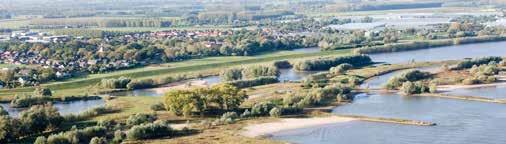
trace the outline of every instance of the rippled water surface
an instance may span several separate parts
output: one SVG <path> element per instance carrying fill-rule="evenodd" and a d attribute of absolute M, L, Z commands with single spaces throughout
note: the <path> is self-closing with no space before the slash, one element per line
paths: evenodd
<path fill-rule="evenodd" d="M 377 62 L 398 63 L 407 63 L 413 60 L 417 62 L 424 61 L 433 61 L 454 60 L 458 60 L 466 58 L 471 58 L 487 56 L 506 56 L 506 42 L 490 42 L 488 43 L 484 43 L 470 44 L 450 46 L 441 47 L 437 48 L 416 50 L 414 51 L 409 51 L 390 53 L 372 54 L 370 55 L 373 60 Z"/>
<path fill-rule="evenodd" d="M 367 96 L 360 96 L 351 104 L 339 107 L 334 109 L 333 113 L 399 118 L 428 121 L 437 123 L 439 125 L 430 127 L 366 122 L 358 121 L 348 122 L 283 132 L 275 134 L 272 138 L 297 143 L 318 143 L 331 144 L 340 143 L 345 144 L 354 143 L 381 144 L 448 144 L 464 144 L 468 143 L 491 144 L 504 144 L 506 140 L 504 133 L 506 133 L 506 106 L 499 104 L 475 102 L 425 97 L 412 97 L 400 96 L 396 94 L 372 94 Z"/>

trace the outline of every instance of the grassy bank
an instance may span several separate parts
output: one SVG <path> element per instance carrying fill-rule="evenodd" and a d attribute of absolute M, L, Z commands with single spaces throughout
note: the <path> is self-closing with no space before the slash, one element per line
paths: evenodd
<path fill-rule="evenodd" d="M 90 75 L 85 78 L 70 79 L 66 81 L 43 84 L 42 86 L 52 89 L 55 93 L 56 96 L 67 95 L 77 95 L 90 92 L 89 87 L 99 82 L 103 79 L 111 78 L 128 77 L 134 79 L 144 79 L 168 76 L 172 76 L 180 74 L 187 74 L 192 73 L 196 74 L 201 73 L 217 73 L 224 68 L 235 66 L 271 62 L 276 60 L 308 58 L 314 57 L 336 55 L 342 55 L 351 54 L 351 50 L 340 50 L 336 51 L 329 51 L 314 53 L 301 53 L 289 51 L 283 51 L 253 56 L 220 57 L 214 57 L 199 59 L 163 64 L 157 67 L 147 67 L 101 74 L 96 74 Z M 3 98 L 12 98 L 15 94 L 28 93 L 32 92 L 34 88 L 19 88 L 15 89 L 8 89 L 0 90 L 0 96 Z"/>

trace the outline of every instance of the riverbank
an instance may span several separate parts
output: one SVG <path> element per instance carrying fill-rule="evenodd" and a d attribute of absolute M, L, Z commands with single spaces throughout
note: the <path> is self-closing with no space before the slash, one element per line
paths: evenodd
<path fill-rule="evenodd" d="M 387 44 L 379 46 L 375 46 L 359 48 L 354 50 L 354 53 L 361 54 L 366 54 L 387 53 L 405 51 L 434 48 L 446 46 L 458 45 L 478 43 L 493 42 L 502 41 L 506 40 L 506 36 L 484 36 L 480 37 L 468 37 L 448 39 L 429 40 L 419 41 L 414 41 L 410 42 L 402 43 Z"/>
<path fill-rule="evenodd" d="M 474 88 L 489 87 L 498 86 L 502 86 L 506 85 L 506 76 L 497 76 L 497 80 L 498 82 L 486 84 L 482 84 L 466 85 L 442 85 L 438 86 L 437 90 L 440 91 L 450 91 L 458 89 L 469 89 Z"/>
<path fill-rule="evenodd" d="M 493 103 L 506 104 L 506 100 L 504 99 L 495 99 L 482 97 L 474 96 L 457 96 L 441 94 L 419 94 L 415 96 L 433 97 L 437 97 L 451 99 L 465 100 L 469 101 L 473 101 L 484 102 Z"/>
<path fill-rule="evenodd" d="M 269 135 L 277 132 L 296 129 L 321 125 L 337 123 L 349 122 L 355 120 L 352 118 L 343 117 L 337 116 L 332 116 L 328 117 L 305 118 L 284 118 L 279 121 L 259 124 L 250 125 L 243 128 L 245 131 L 241 133 L 241 135 L 249 137 L 269 137 Z"/>

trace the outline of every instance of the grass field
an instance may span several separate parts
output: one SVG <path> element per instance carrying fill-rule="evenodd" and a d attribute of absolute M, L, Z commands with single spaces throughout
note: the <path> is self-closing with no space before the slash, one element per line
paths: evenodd
<path fill-rule="evenodd" d="M 122 76 L 137 79 L 144 79 L 178 75 L 192 73 L 207 73 L 212 72 L 216 73 L 220 71 L 224 68 L 242 65 L 255 64 L 270 62 L 277 60 L 288 59 L 298 59 L 323 56 L 342 55 L 351 54 L 351 50 L 347 49 L 346 50 L 328 51 L 313 53 L 303 53 L 288 51 L 282 51 L 254 56 L 221 57 L 213 57 L 163 64 L 158 67 L 151 67 L 153 66 L 146 67 L 101 74 L 94 74 L 84 78 L 71 79 L 66 81 L 43 84 L 42 86 L 53 90 L 55 96 L 70 95 L 82 95 L 86 93 L 90 93 L 90 86 L 94 85 L 103 79 L 108 78 L 118 78 Z M 7 99 L 11 98 L 16 94 L 29 93 L 33 92 L 33 88 L 18 88 L 16 89 L 8 89 L 0 90 L 0 95 L 1 99 Z"/>
<path fill-rule="evenodd" d="M 14 19 L 12 20 L 1 20 L 0 23 L 0 29 L 3 28 L 12 29 L 16 29 L 20 28 L 24 26 L 27 26 L 29 24 L 29 20 L 23 19 Z"/>

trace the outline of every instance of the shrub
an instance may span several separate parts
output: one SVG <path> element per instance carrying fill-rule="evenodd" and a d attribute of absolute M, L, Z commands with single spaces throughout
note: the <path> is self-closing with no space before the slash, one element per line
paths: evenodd
<path fill-rule="evenodd" d="M 121 77 L 117 79 L 102 79 L 100 85 L 103 88 L 112 89 L 116 89 L 127 88 L 127 84 L 132 80 L 130 79 L 125 77 Z"/>
<path fill-rule="evenodd" d="M 154 111 L 161 111 L 165 110 L 165 107 L 163 103 L 156 103 L 158 104 L 154 104 L 150 106 L 150 109 Z"/>
<path fill-rule="evenodd" d="M 109 130 L 114 128 L 118 123 L 115 120 L 111 119 L 104 119 L 106 120 L 101 120 L 97 122 L 97 126 L 100 126 L 105 128 Z"/>
<path fill-rule="evenodd" d="M 251 112 L 247 109 L 239 116 L 242 118 L 247 118 L 252 116 Z"/>
<path fill-rule="evenodd" d="M 0 108 L 0 116 L 8 116 L 9 114 L 1 105 Z"/>
<path fill-rule="evenodd" d="M 132 128 L 127 131 L 127 139 L 132 140 L 140 140 L 156 138 L 170 136 L 173 132 L 172 128 L 167 125 L 166 123 L 162 122 L 156 122 L 158 123 L 145 124 L 133 126 Z"/>
<path fill-rule="evenodd" d="M 34 142 L 34 144 L 46 144 L 47 143 L 47 139 L 43 136 L 39 136 L 39 138 L 38 136 Z"/>
<path fill-rule="evenodd" d="M 281 116 L 282 112 L 282 109 L 280 108 L 274 107 L 276 108 L 272 108 L 269 113 L 271 117 L 277 117 Z"/>
<path fill-rule="evenodd" d="M 58 128 L 62 123 L 64 120 L 63 118 L 57 110 L 56 108 L 51 105 L 35 105 L 37 106 L 33 106 L 29 109 L 20 113 L 19 120 L 25 130 L 24 132 L 31 133 L 35 133 L 44 131 L 50 129 L 54 128 Z"/>
<path fill-rule="evenodd" d="M 132 90 L 138 89 L 151 88 L 155 86 L 155 84 L 153 80 L 151 79 L 145 79 L 141 80 L 134 80 L 128 83 L 126 86 L 127 89 Z"/>
<path fill-rule="evenodd" d="M 47 139 L 47 144 L 70 144 L 71 142 L 70 140 L 63 135 L 62 134 L 58 134 L 56 135 L 50 135 Z"/>
<path fill-rule="evenodd" d="M 50 89 L 46 88 L 35 87 L 37 88 L 34 90 L 34 96 L 40 97 L 51 96 L 52 96 L 52 93 Z"/>
<path fill-rule="evenodd" d="M 213 125 L 217 125 L 230 124 L 235 122 L 238 117 L 237 113 L 235 112 L 227 112 L 223 114 L 220 119 L 216 119 L 213 123 Z"/>
<path fill-rule="evenodd" d="M 366 65 L 371 63 L 372 61 L 370 57 L 366 55 L 353 55 L 351 56 L 330 57 L 325 58 L 311 59 L 307 60 L 299 61 L 294 64 L 293 65 L 295 70 L 304 71 L 324 70 L 328 70 L 332 67 L 342 64 L 346 63 L 350 64 L 354 66 L 361 66 Z"/>
<path fill-rule="evenodd" d="M 264 102 L 258 103 L 253 106 L 251 110 L 251 114 L 254 116 L 263 116 L 268 115 L 271 109 L 275 107 L 275 104 L 271 103 L 273 102 L 267 101 L 269 102 Z"/>
<path fill-rule="evenodd" d="M 89 118 L 90 118 L 103 114 L 115 112 L 118 110 L 112 107 L 108 107 L 102 106 L 104 107 L 98 107 L 90 109 L 86 111 L 82 112 L 77 115 L 73 114 L 66 115 L 64 118 L 65 120 L 70 122 L 75 121 L 85 120 Z"/>
<path fill-rule="evenodd" d="M 420 82 L 414 82 L 406 81 L 408 82 L 404 82 L 399 90 L 405 94 L 417 94 L 421 93 L 430 92 L 430 89 L 428 85 L 427 87 L 427 84 Z"/>
<path fill-rule="evenodd" d="M 88 144 L 107 144 L 107 140 L 103 137 L 93 137 L 90 141 L 90 143 Z"/>
<path fill-rule="evenodd" d="M 149 123 L 154 121 L 158 118 L 157 117 L 151 114 L 148 114 L 139 113 L 132 115 L 127 119 L 126 124 L 131 126 L 136 125 L 137 125 L 145 123 Z"/>
<path fill-rule="evenodd" d="M 253 79 L 241 80 L 231 81 L 226 83 L 232 85 L 238 88 L 244 88 L 257 86 L 262 85 L 270 84 L 279 82 L 279 81 L 276 77 L 272 76 L 261 76 L 263 77 L 258 77 Z"/>
<path fill-rule="evenodd" d="M 16 120 L 11 118 L 7 115 L 4 115 L 0 116 L 0 143 L 5 143 L 12 142 L 17 138 L 19 129 L 19 125 L 17 121 Z"/>
<path fill-rule="evenodd" d="M 223 70 L 220 74 L 220 78 L 224 81 L 229 81 L 238 80 L 242 79 L 243 75 L 242 77 L 242 68 L 231 68 L 229 69 Z"/>
<path fill-rule="evenodd" d="M 272 66 L 254 65 L 256 66 L 251 66 L 243 68 L 242 73 L 243 78 L 246 79 L 252 79 L 265 76 L 271 76 L 275 77 L 279 76 L 279 71 L 276 67 Z"/>
<path fill-rule="evenodd" d="M 412 82 L 420 80 L 427 78 L 428 78 L 432 75 L 428 72 L 424 72 L 417 70 L 412 70 L 405 72 L 400 74 L 400 75 L 395 76 L 388 80 L 386 87 L 388 89 L 396 89 L 401 86 L 405 82 L 410 81 Z"/>
<path fill-rule="evenodd" d="M 480 81 L 474 78 L 467 78 L 465 79 L 461 82 L 465 85 L 469 85 L 478 84 L 480 83 Z"/>
<path fill-rule="evenodd" d="M 291 68 L 292 66 L 288 60 L 278 60 L 274 62 L 273 65 L 275 67 L 279 69 Z"/>
<path fill-rule="evenodd" d="M 124 133 L 120 130 L 116 130 L 114 133 L 114 137 L 112 141 L 114 142 L 112 143 L 118 144 L 122 142 L 126 137 L 126 134 Z"/>
<path fill-rule="evenodd" d="M 53 100 L 49 97 L 36 97 L 28 96 L 26 97 L 18 97 L 11 101 L 10 106 L 14 108 L 24 108 L 29 107 L 35 105 L 39 105 L 47 103 Z"/>
<path fill-rule="evenodd" d="M 502 61 L 502 58 L 500 57 L 489 56 L 491 57 L 476 58 L 471 60 L 467 60 L 459 62 L 456 66 L 451 69 L 455 70 L 459 70 L 464 69 L 471 68 L 475 65 L 479 65 L 488 64 L 491 62 L 495 62 L 497 63 Z"/>
<path fill-rule="evenodd" d="M 347 71 L 353 68 L 353 66 L 347 63 L 343 63 L 345 64 L 341 64 L 335 67 L 330 68 L 330 72 L 335 75 L 345 74 Z"/>
<path fill-rule="evenodd" d="M 86 143 L 90 141 L 93 137 L 102 137 L 106 136 L 106 128 L 98 126 L 93 126 L 95 127 L 88 127 L 84 129 L 73 129 L 69 131 L 59 133 L 50 135 L 47 139 L 47 143 L 50 144 L 56 144 L 77 143 Z"/>

